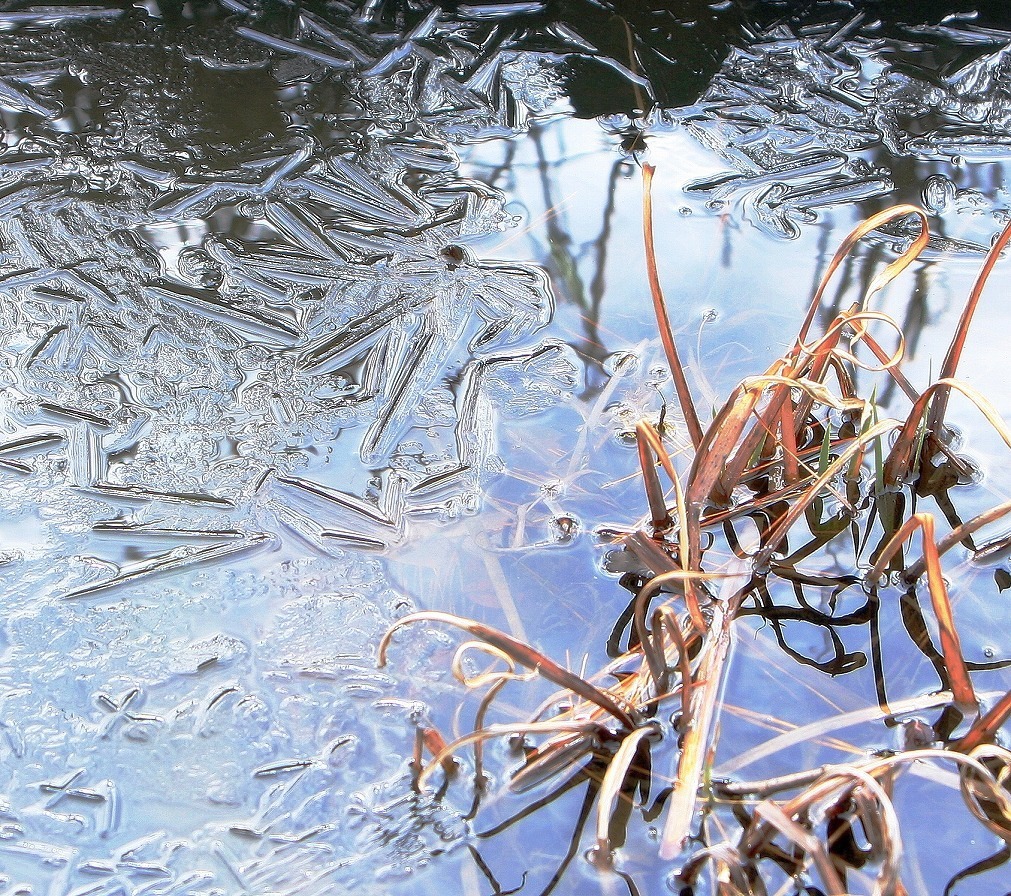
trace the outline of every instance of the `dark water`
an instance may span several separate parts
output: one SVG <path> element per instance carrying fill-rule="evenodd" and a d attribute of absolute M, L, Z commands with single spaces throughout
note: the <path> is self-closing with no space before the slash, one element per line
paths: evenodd
<path fill-rule="evenodd" d="M 601 872 L 584 858 L 593 830 L 577 831 L 585 788 L 511 796 L 502 787 L 517 760 L 505 744 L 488 747 L 489 794 L 473 820 L 466 773 L 441 800 L 413 794 L 409 762 L 418 725 L 465 733 L 476 708 L 449 673 L 456 635 L 420 626 L 395 642 L 388 669 L 376 669 L 376 644 L 389 623 L 415 608 L 476 617 L 531 640 L 572 669 L 600 667 L 613 624 L 631 595 L 617 584 L 626 562 L 598 530 L 635 524 L 646 511 L 631 433 L 640 417 L 679 423 L 648 297 L 641 243 L 641 161 L 653 162 L 661 272 L 703 409 L 716 408 L 741 377 L 760 372 L 785 349 L 826 260 L 855 221 L 900 200 L 926 207 L 934 236 L 922 259 L 890 288 L 883 305 L 907 331 L 906 374 L 919 384 L 935 373 L 982 256 L 1009 216 L 1011 37 L 1000 14 L 936 4 L 779 4 L 477 3 L 150 3 L 0 6 L 0 428 L 0 572 L 2 583 L 0 892 L 14 894 L 318 894 L 340 892 L 672 893 L 676 866 L 656 859 L 657 800 L 673 767 L 674 749 L 657 749 L 652 795 L 631 811 L 615 871 Z M 746 617 L 732 664 L 714 773 L 756 779 L 899 746 L 900 729 L 858 712 L 877 706 L 879 675 L 865 657 L 867 629 L 815 626 L 800 618 L 775 627 Z M 929 771 L 904 777 L 896 802 L 907 833 L 904 881 L 913 893 L 1006 893 L 1000 840 L 970 819 L 950 778 Z M 1003 559 L 971 564 L 955 551 L 948 564 L 958 623 L 979 691 L 993 696 L 1011 685 L 999 662 L 1011 658 Z M 940 686 L 932 663 L 911 646 L 896 595 L 878 618 L 891 700 L 909 699 L 923 725 L 942 725 L 926 697 Z M 1005 272 L 998 265 L 959 376 L 980 387 L 1007 418 Z M 1006 498 L 1006 447 L 969 407 L 953 402 L 979 480 L 952 491 L 964 519 Z M 900 227 L 873 235 L 843 271 L 831 302 L 844 307 L 911 236 Z M 497 722 L 526 719 L 550 688 L 516 684 L 496 703 Z M 849 711 L 854 724 L 762 751 L 769 737 Z M 735 837 L 731 813 L 712 813 L 706 837 Z M 843 614 L 865 599 L 857 587 L 833 609 Z M 901 413 L 901 396 L 882 392 L 882 413 Z M 807 593 L 826 610 L 830 593 Z"/>

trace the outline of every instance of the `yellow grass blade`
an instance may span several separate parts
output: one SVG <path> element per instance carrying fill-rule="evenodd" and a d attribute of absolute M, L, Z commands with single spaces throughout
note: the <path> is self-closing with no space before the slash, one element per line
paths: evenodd
<path fill-rule="evenodd" d="M 624 780 L 642 740 L 658 733 L 658 729 L 651 726 L 643 726 L 627 735 L 610 761 L 601 784 L 598 798 L 596 836 L 597 861 L 608 862 L 610 853 L 609 830 L 610 820 Z"/>

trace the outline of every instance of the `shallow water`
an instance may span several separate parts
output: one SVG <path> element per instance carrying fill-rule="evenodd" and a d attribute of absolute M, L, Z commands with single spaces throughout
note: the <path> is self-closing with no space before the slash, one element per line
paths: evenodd
<path fill-rule="evenodd" d="M 0 884 L 10 894 L 434 892 L 670 892 L 674 867 L 656 860 L 656 820 L 634 809 L 614 872 L 601 872 L 584 858 L 593 831 L 569 843 L 584 793 L 579 787 L 491 837 L 488 833 L 548 791 L 510 797 L 493 786 L 474 820 L 465 773 L 441 800 L 412 793 L 410 763 L 417 727 L 464 733 L 475 710 L 449 672 L 457 635 L 419 625 L 396 637 L 386 669 L 376 669 L 376 645 L 388 625 L 414 608 L 450 611 L 502 627 L 575 669 L 600 667 L 614 622 L 631 596 L 617 584 L 627 562 L 600 529 L 635 525 L 646 511 L 631 433 L 641 416 L 680 422 L 645 283 L 639 161 L 653 162 L 661 274 L 702 409 L 716 408 L 741 377 L 763 371 L 786 347 L 828 258 L 854 222 L 896 201 L 925 204 L 935 237 L 920 261 L 889 287 L 882 305 L 906 326 L 908 377 L 920 384 L 935 372 L 986 247 L 1008 219 L 1008 33 L 981 19 L 879 24 L 840 3 L 817 21 L 782 20 L 781 11 L 699 7 L 693 45 L 670 16 L 634 7 L 622 22 L 596 3 L 465 5 L 189 3 L 0 7 L 0 111 L 5 125 L 0 183 L 1 567 L 2 582 Z M 875 720 L 762 755 L 770 735 L 878 703 L 871 664 L 833 677 L 828 630 L 800 622 L 783 625 L 784 652 L 770 626 L 744 619 L 732 666 L 714 772 L 757 779 L 897 744 L 898 730 Z M 941 892 L 955 874 L 999 850 L 998 839 L 973 823 L 944 779 L 902 790 L 910 891 Z M 1000 580 L 1006 561 L 969 564 L 964 551 L 947 565 L 967 658 L 989 664 L 1011 657 Z M 1002 374 L 1007 272 L 998 265 L 959 374 L 1011 416 Z M 952 491 L 964 519 L 1005 498 L 1006 446 L 966 402 L 952 404 L 980 480 Z M 929 695 L 939 678 L 902 629 L 897 594 L 880 619 L 891 699 Z M 845 306 L 911 236 L 900 228 L 874 235 L 842 272 L 831 301 Z M 525 719 L 551 689 L 532 682 L 504 693 L 496 721 Z M 944 799 L 951 848 L 923 845 L 923 806 Z M 489 775 L 500 786 L 517 761 L 505 744 L 489 747 Z M 1007 867 L 967 877 L 973 893 L 1004 892 Z M 981 693 L 1007 691 L 1006 671 L 974 672 Z M 669 747 L 655 752 L 654 801 L 674 761 Z M 850 653 L 864 649 L 863 629 L 839 631 Z M 901 413 L 901 396 L 881 393 L 882 413 Z"/>

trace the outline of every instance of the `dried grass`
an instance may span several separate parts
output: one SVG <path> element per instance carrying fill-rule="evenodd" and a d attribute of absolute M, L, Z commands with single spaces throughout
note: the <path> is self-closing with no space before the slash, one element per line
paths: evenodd
<path fill-rule="evenodd" d="M 649 282 L 659 330 L 694 453 L 689 468 L 680 474 L 658 431 L 645 419 L 636 426 L 649 523 L 624 537 L 624 547 L 650 574 L 633 601 L 631 649 L 590 680 L 565 669 L 529 644 L 477 622 L 437 611 L 411 614 L 391 627 L 378 648 L 383 663 L 394 632 L 409 624 L 438 622 L 458 627 L 475 639 L 460 650 L 484 650 L 496 670 L 467 678 L 457 658 L 455 673 L 468 688 L 487 687 L 472 733 L 439 748 L 418 782 L 420 786 L 464 746 L 474 743 L 479 776 L 482 744 L 491 737 L 535 738 L 512 782 L 519 788 L 547 777 L 585 773 L 597 787 L 596 855 L 608 862 L 611 825 L 631 771 L 659 737 L 681 736 L 660 846 L 662 859 L 688 858 L 680 878 L 690 886 L 708 866 L 716 893 L 762 894 L 762 863 L 771 859 L 797 873 L 813 868 L 827 893 L 849 893 L 840 838 L 860 835 L 875 871 L 872 892 L 885 895 L 905 893 L 900 880 L 902 831 L 889 794 L 899 772 L 914 762 L 954 762 L 967 808 L 990 830 L 1011 843 L 1011 755 L 994 742 L 1011 713 L 1011 692 L 983 713 L 959 641 L 940 559 L 952 546 L 1011 511 L 1008 501 L 937 539 L 933 514 L 918 511 L 905 516 L 901 489 L 920 486 L 934 457 L 957 464 L 942 429 L 952 388 L 968 396 L 1010 446 L 1011 433 L 983 395 L 953 378 L 976 303 L 1011 229 L 1007 227 L 987 257 L 937 381 L 920 392 L 899 371 L 904 341 L 898 324 L 868 303 L 917 258 L 929 239 L 926 215 L 914 206 L 898 206 L 873 216 L 854 229 L 831 259 L 791 347 L 762 374 L 742 381 L 706 426 L 700 422 L 664 304 L 654 249 L 650 189 L 653 170 L 645 167 L 644 225 Z M 715 744 L 715 731 L 736 620 L 771 575 L 816 582 L 814 574 L 800 575 L 781 553 L 791 534 L 803 528 L 820 548 L 861 521 L 864 545 L 878 526 L 879 540 L 865 586 L 875 601 L 885 573 L 899 573 L 911 587 L 925 573 L 940 645 L 945 703 L 970 716 L 968 731 L 937 748 L 794 773 L 770 782 L 728 785 L 720 798 L 746 805 L 757 796 L 740 839 L 685 854 L 697 822 L 699 794 Z M 816 337 L 811 330 L 830 278 L 861 239 L 881 226 L 914 217 L 920 232 L 871 282 L 862 300 L 842 312 Z M 523 666 L 562 688 L 527 723 L 483 724 L 492 700 L 506 683 L 520 679 L 515 667 Z M 904 420 L 878 420 L 874 398 L 855 394 L 858 371 L 892 378 L 912 405 Z M 732 564 L 708 570 L 704 533 L 730 533 L 738 555 Z M 740 547 L 733 525 L 744 516 L 763 521 L 757 545 Z M 658 708 L 676 701 L 682 709 L 676 731 L 657 724 Z M 880 324 L 898 333 L 897 348 L 888 354 L 869 331 Z M 905 544 L 917 530 L 923 543 L 923 558 L 906 565 Z M 822 521 L 823 507 L 833 502 L 842 509 L 836 523 Z M 658 470 L 672 482 L 675 504 L 669 506 Z M 780 789 L 799 791 L 787 800 L 772 799 Z M 871 352 L 873 363 L 860 359 L 860 346 Z M 882 440 L 895 433 L 890 450 Z"/>

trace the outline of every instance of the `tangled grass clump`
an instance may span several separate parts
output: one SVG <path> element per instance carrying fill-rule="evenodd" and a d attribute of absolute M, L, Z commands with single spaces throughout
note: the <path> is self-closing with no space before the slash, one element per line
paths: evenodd
<path fill-rule="evenodd" d="M 432 728 L 418 733 L 418 788 L 465 747 L 473 744 L 478 782 L 482 779 L 482 745 L 493 737 L 521 736 L 530 746 L 510 782 L 516 788 L 575 771 L 592 777 L 596 791 L 596 859 L 611 863 L 613 819 L 619 802 L 633 800 L 630 773 L 652 775 L 649 754 L 657 740 L 678 739 L 677 757 L 660 842 L 660 857 L 683 861 L 677 880 L 695 887 L 706 869 L 714 893 L 763 894 L 770 862 L 785 876 L 816 872 L 826 893 L 845 894 L 862 873 L 872 893 L 901 894 L 901 832 L 891 798 L 900 773 L 914 765 L 943 764 L 955 770 L 966 807 L 985 827 L 1011 845 L 1011 753 L 997 743 L 999 731 L 1011 715 L 1011 691 L 984 707 L 962 651 L 942 564 L 944 554 L 960 543 L 976 551 L 973 534 L 1011 511 L 1010 501 L 965 522 L 953 517 L 948 489 L 973 471 L 953 450 L 945 420 L 952 390 L 969 398 L 1011 448 L 1011 432 L 985 396 L 955 377 L 972 318 L 990 272 L 1011 237 L 1011 224 L 999 235 L 984 262 L 936 380 L 920 391 L 899 370 L 905 345 L 899 325 L 869 302 L 920 255 L 929 238 L 927 218 L 920 209 L 903 204 L 874 215 L 854 229 L 831 259 L 790 349 L 764 372 L 741 381 L 709 423 L 701 422 L 669 323 L 654 254 L 650 194 L 652 167 L 645 166 L 644 215 L 647 267 L 657 320 L 692 450 L 691 462 L 681 471 L 655 425 L 643 419 L 636 428 L 649 521 L 619 539 L 644 573 L 617 635 L 627 626 L 627 648 L 592 679 L 575 674 L 528 644 L 476 621 L 435 611 L 410 614 L 393 625 L 378 648 L 384 664 L 394 631 L 415 623 L 445 623 L 472 637 L 458 649 L 452 671 L 466 688 L 483 690 L 472 733 L 446 745 Z M 879 699 L 866 718 L 892 719 L 903 708 L 947 707 L 945 729 L 900 751 L 755 782 L 711 782 L 706 788 L 713 797 L 737 806 L 742 829 L 738 838 L 689 849 L 716 728 L 735 624 L 744 614 L 763 616 L 778 632 L 789 612 L 771 601 L 769 584 L 777 579 L 804 588 L 864 589 L 865 607 L 845 620 L 807 605 L 804 612 L 829 634 L 837 651 L 833 674 L 866 661 L 844 651 L 836 626 L 869 623 L 889 583 L 899 582 L 914 598 L 924 579 L 933 621 L 921 616 L 915 645 L 935 665 L 941 691 L 890 700 L 878 646 L 867 624 Z M 839 312 L 820 335 L 812 333 L 828 282 L 858 241 L 879 228 L 913 220 L 920 226 L 903 251 L 872 280 L 862 300 Z M 524 723 L 486 724 L 493 701 L 506 684 L 538 675 L 561 689 Z M 873 396 L 859 395 L 855 383 L 869 374 L 891 378 L 911 406 L 903 419 L 879 419 Z M 847 534 L 854 544 L 853 573 L 846 576 L 802 570 L 797 566 Z M 933 514 L 918 507 L 930 498 L 944 510 L 949 532 L 938 538 Z M 477 651 L 493 662 L 488 671 L 468 676 L 463 659 Z M 883 327 L 896 334 L 891 352 L 871 332 Z M 663 724 L 659 710 L 672 704 L 680 708 L 672 725 Z M 919 532 L 923 556 L 911 561 L 909 540 Z M 734 558 L 730 563 L 712 562 L 717 542 Z M 738 529 L 744 523 L 755 536 L 751 545 Z M 423 746 L 435 755 L 422 771 Z M 661 472 L 671 481 L 672 501 L 663 487 Z"/>

